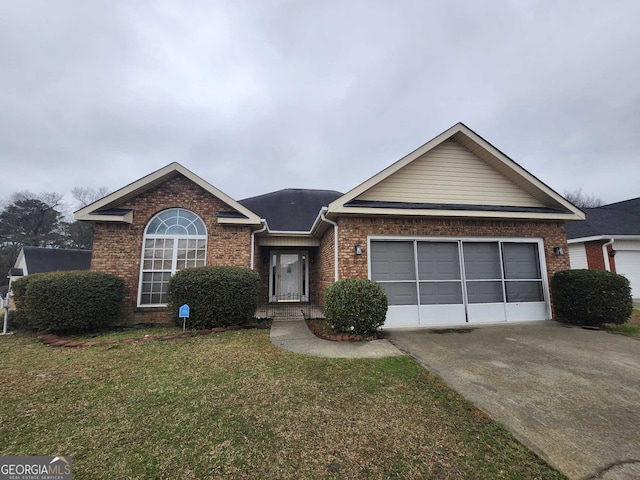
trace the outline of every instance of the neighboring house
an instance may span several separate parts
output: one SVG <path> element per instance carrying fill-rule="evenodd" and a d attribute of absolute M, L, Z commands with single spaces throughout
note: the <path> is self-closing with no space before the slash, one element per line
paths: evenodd
<path fill-rule="evenodd" d="M 344 195 L 334 191 L 289 189 L 236 201 L 179 164 L 174 162 L 76 212 L 76 220 L 95 222 L 92 269 L 116 274 L 126 281 L 125 315 L 131 320 L 167 320 L 166 289 L 170 276 L 181 268 L 203 265 L 234 265 L 258 270 L 261 280 L 261 297 L 268 302 L 322 302 L 328 285 L 339 279 L 351 277 L 370 278 L 380 283 L 387 292 L 390 305 L 385 328 L 538 320 L 551 318 L 548 280 L 554 272 L 569 268 L 564 222 L 583 219 L 585 214 L 463 124 L 457 124 Z"/>
<path fill-rule="evenodd" d="M 605 270 L 624 275 L 628 278 L 631 284 L 633 298 L 640 298 L 640 198 L 636 198 L 595 208 L 585 209 L 586 215 L 586 221 L 580 222 L 568 222 L 567 231 L 571 268 Z"/>
<path fill-rule="evenodd" d="M 90 270 L 92 250 L 46 248 L 30 246 L 25 246 L 20 251 L 13 268 L 11 268 L 8 275 L 9 281 L 9 291 L 13 281 L 30 274 L 60 271 L 79 270 Z"/>
<path fill-rule="evenodd" d="M 80 270 L 89 270 L 91 262 L 91 250 L 49 248 L 25 246 L 20 251 L 11 273 L 23 275 L 24 276 L 31 274 L 59 271 Z"/>

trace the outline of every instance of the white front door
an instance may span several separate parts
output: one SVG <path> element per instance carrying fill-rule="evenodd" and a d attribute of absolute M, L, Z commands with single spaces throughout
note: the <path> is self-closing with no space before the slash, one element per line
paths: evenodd
<path fill-rule="evenodd" d="M 304 302 L 308 301 L 308 255 L 307 251 L 283 251 L 281 252 L 273 252 L 271 256 L 270 277 L 270 302 Z"/>

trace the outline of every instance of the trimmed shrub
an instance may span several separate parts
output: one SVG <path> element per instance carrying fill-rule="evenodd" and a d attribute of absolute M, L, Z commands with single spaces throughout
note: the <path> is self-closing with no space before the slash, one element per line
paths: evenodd
<path fill-rule="evenodd" d="M 385 323 L 388 304 L 386 293 L 378 283 L 370 280 L 354 278 L 340 280 L 329 286 L 326 293 L 325 304 L 325 316 L 336 331 L 358 335 L 371 335 Z"/>
<path fill-rule="evenodd" d="M 629 281 L 623 276 L 611 272 L 595 270 L 566 270 L 555 273 L 551 281 L 551 287 L 554 306 L 558 320 L 577 325 L 599 326 L 605 323 L 623 324 L 628 320 L 633 310 L 633 306 Z"/>
<path fill-rule="evenodd" d="M 28 287 L 33 282 L 47 274 L 41 273 L 39 274 L 34 274 L 22 277 L 12 282 L 11 287 L 13 295 L 13 301 L 16 308 L 15 328 L 19 330 L 35 330 L 36 326 L 31 321 L 29 315 L 29 309 L 25 300 Z"/>
<path fill-rule="evenodd" d="M 172 315 L 177 325 L 182 326 L 182 319 L 178 318 L 179 307 L 187 303 L 190 308 L 190 317 L 185 321 L 188 329 L 205 329 L 245 324 L 253 321 L 257 306 L 258 298 L 259 276 L 256 272 L 246 268 L 214 266 L 205 266 L 186 269 L 179 271 L 171 277 L 168 287 L 168 299 Z"/>
<path fill-rule="evenodd" d="M 116 276 L 98 272 L 82 271 L 65 271 L 34 275 L 31 275 L 17 281 L 12 285 L 18 311 L 18 327 L 24 329 L 63 332 L 97 331 L 113 323 L 118 320 L 124 291 L 124 281 Z"/>

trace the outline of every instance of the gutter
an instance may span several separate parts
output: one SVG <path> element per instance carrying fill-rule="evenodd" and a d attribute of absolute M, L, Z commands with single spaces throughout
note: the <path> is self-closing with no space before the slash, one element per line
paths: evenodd
<path fill-rule="evenodd" d="M 334 226 L 334 281 L 338 282 L 338 224 L 335 222 L 326 218 L 325 215 L 328 209 L 327 207 L 323 207 L 320 212 L 319 216 L 321 220 Z"/>
<path fill-rule="evenodd" d="M 613 245 L 615 240 L 616 239 L 612 238 L 610 240 L 602 245 L 602 248 L 604 263 L 606 271 L 611 271 L 611 267 L 610 263 L 608 250 L 607 247 Z"/>
<path fill-rule="evenodd" d="M 260 223 L 264 225 L 261 229 L 252 231 L 251 238 L 251 246 L 250 269 L 254 271 L 254 265 L 255 243 L 255 235 L 262 232 L 266 231 L 268 227 L 267 223 L 265 219 L 260 219 Z"/>

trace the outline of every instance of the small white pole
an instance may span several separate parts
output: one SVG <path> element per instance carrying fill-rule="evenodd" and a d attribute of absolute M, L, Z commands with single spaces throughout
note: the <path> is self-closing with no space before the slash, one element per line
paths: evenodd
<path fill-rule="evenodd" d="M 7 292 L 7 294 L 3 302 L 4 308 L 5 309 L 4 316 L 3 328 L 2 335 L 7 335 L 8 318 L 9 312 L 9 292 Z"/>

